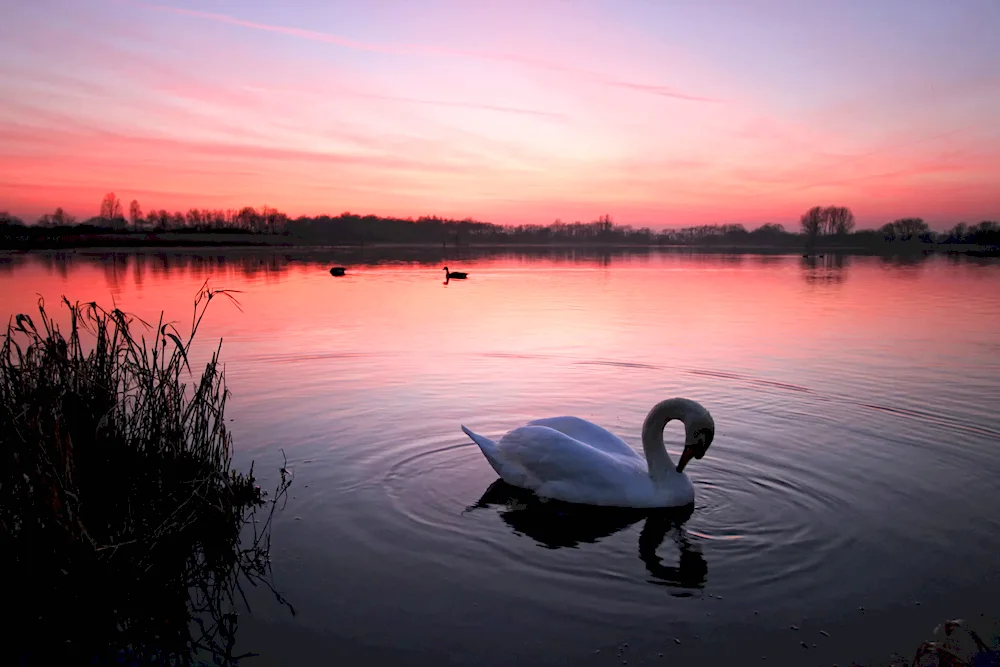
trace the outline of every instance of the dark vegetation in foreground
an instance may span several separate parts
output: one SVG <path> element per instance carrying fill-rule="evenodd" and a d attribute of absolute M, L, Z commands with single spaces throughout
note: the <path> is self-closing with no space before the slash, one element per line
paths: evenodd
<path fill-rule="evenodd" d="M 217 347 L 198 379 L 188 364 L 193 339 L 211 298 L 230 293 L 203 289 L 197 297 L 188 335 L 161 320 L 155 329 L 118 309 L 108 311 L 93 303 L 73 304 L 63 298 L 69 317 L 65 334 L 40 300 L 37 317 L 21 314 L 11 319 L 0 349 L 0 544 L 10 613 L 0 653 L 22 665 L 77 664 L 189 664 L 195 657 L 233 665 L 238 602 L 246 585 L 269 587 L 280 603 L 287 604 L 269 583 L 270 520 L 291 483 L 283 468 L 277 490 L 269 497 L 256 483 L 252 467 L 246 475 L 231 468 L 232 438 L 225 425 L 224 412 L 228 394 Z"/>
<path fill-rule="evenodd" d="M 0 213 L 0 248 L 51 248 L 84 246 L 221 245 L 356 245 L 381 243 L 465 245 L 513 244 L 599 244 L 708 246 L 742 248 L 784 248 L 814 252 L 825 248 L 868 251 L 924 251 L 940 246 L 964 252 L 996 253 L 1000 243 L 1000 223 L 985 220 L 976 224 L 961 223 L 942 233 L 933 232 L 922 218 L 903 218 L 888 222 L 878 229 L 855 230 L 854 214 L 844 206 L 814 207 L 801 216 L 797 230 L 789 231 L 781 224 L 771 223 L 749 230 L 742 224 L 705 225 L 659 231 L 616 224 L 608 214 L 590 222 L 555 222 L 548 225 L 501 225 L 469 219 L 457 220 L 431 216 L 406 219 L 347 213 L 293 219 L 271 207 L 220 210 L 190 209 L 187 213 L 150 210 L 144 215 L 138 202 L 133 200 L 126 215 L 113 192 L 102 200 L 100 215 L 80 223 L 60 208 L 30 225 L 8 214 Z"/>

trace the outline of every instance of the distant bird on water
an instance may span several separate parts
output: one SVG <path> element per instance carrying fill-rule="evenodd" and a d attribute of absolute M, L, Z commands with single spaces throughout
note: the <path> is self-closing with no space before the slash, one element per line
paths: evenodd
<path fill-rule="evenodd" d="M 450 272 L 447 266 L 445 265 L 444 270 L 446 274 L 446 279 L 467 279 L 468 274 L 464 272 Z"/>
<path fill-rule="evenodd" d="M 346 271 L 346 267 L 332 267 L 330 270 L 330 274 L 334 276 L 344 276 Z"/>

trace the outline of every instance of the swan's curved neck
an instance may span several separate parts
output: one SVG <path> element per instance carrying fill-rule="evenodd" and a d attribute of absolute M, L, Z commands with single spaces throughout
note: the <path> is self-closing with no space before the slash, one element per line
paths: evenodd
<path fill-rule="evenodd" d="M 661 480 L 677 472 L 666 450 L 663 438 L 663 432 L 667 423 L 675 419 L 681 420 L 687 428 L 693 411 L 697 409 L 694 403 L 686 399 L 676 398 L 663 401 L 653 407 L 644 421 L 642 429 L 642 442 L 650 476 L 655 480 Z"/>

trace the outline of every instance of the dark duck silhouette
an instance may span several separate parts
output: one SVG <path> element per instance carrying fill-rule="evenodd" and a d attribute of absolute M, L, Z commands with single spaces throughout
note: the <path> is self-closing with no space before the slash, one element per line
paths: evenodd
<path fill-rule="evenodd" d="M 446 279 L 467 279 L 468 274 L 464 272 L 450 272 L 448 268 L 445 265 L 444 270 L 446 274 Z"/>
<path fill-rule="evenodd" d="M 346 272 L 346 267 L 332 267 L 330 270 L 331 275 L 336 276 L 344 276 Z"/>

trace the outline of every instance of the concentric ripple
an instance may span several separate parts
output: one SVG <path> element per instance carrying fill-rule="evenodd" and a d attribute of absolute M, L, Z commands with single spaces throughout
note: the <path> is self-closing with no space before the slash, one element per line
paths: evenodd
<path fill-rule="evenodd" d="M 697 496 L 693 511 L 668 514 L 609 509 L 597 511 L 543 500 L 499 483 L 478 448 L 447 421 L 424 420 L 414 429 L 401 419 L 393 424 L 394 444 L 374 446 L 352 460 L 348 477 L 356 481 L 343 489 L 352 495 L 354 506 L 369 508 L 363 514 L 343 516 L 337 530 L 374 554 L 387 555 L 406 545 L 407 566 L 439 565 L 457 577 L 480 578 L 483 571 L 506 573 L 504 579 L 487 579 L 482 583 L 526 603 L 561 606 L 566 612 L 585 614 L 597 607 L 630 615 L 646 602 L 636 592 L 654 583 L 678 596 L 701 596 L 709 584 L 714 591 L 731 593 L 825 585 L 826 578 L 840 576 L 835 569 L 823 575 L 823 567 L 851 542 L 852 532 L 842 527 L 852 508 L 816 470 L 794 468 L 794 460 L 781 463 L 757 442 L 728 442 L 691 468 Z M 493 416 L 488 433 L 503 431 L 499 424 L 510 420 Z M 727 571 L 740 572 L 735 578 L 717 575 Z M 573 599 L 572 610 L 565 609 L 567 598 Z"/>
<path fill-rule="evenodd" d="M 337 411 L 322 412 L 328 401 L 317 398 L 282 407 L 296 411 L 317 432 L 315 443 L 302 446 L 296 474 L 310 487 L 297 489 L 301 518 L 327 517 L 319 527 L 331 547 L 353 554 L 352 567 L 367 561 L 386 571 L 441 577 L 519 606 L 585 619 L 599 610 L 608 623 L 628 624 L 662 604 L 663 594 L 677 598 L 725 596 L 749 605 L 775 609 L 804 598 L 819 602 L 887 583 L 889 574 L 859 569 L 859 558 L 877 559 L 885 544 L 914 544 L 928 563 L 947 558 L 946 537 L 961 533 L 964 523 L 942 524 L 927 506 L 935 497 L 935 479 L 918 475 L 954 448 L 964 446 L 958 436 L 990 436 L 988 432 L 948 427 L 946 420 L 922 421 L 955 437 L 945 448 L 915 438 L 909 413 L 873 410 L 847 396 L 735 371 L 693 370 L 626 361 L 609 363 L 568 356 L 488 354 L 454 361 L 485 375 L 500 365 L 508 372 L 533 377 L 517 401 L 492 401 L 488 383 L 464 385 L 471 398 L 450 403 L 451 378 L 445 373 L 422 376 L 417 397 L 404 383 L 375 388 L 375 396 L 341 393 Z M 684 377 L 685 394 L 710 397 L 718 431 L 709 455 L 687 468 L 696 488 L 696 505 L 685 513 L 596 510 L 547 501 L 501 484 L 476 446 L 458 428 L 463 422 L 492 437 L 538 416 L 568 411 L 606 426 L 641 450 L 638 431 L 646 408 L 636 388 L 663 382 L 663 377 Z M 405 355 L 342 355 L 322 358 L 339 366 L 338 378 L 363 378 L 367 372 L 405 368 Z M 279 360 L 295 368 L 298 387 L 321 387 L 328 381 L 315 370 L 317 355 Z M 577 378 L 621 388 L 614 403 L 565 393 Z M 671 454 L 678 455 L 680 432 L 669 428 L 665 436 Z M 838 407 L 853 411 L 846 421 Z"/>

